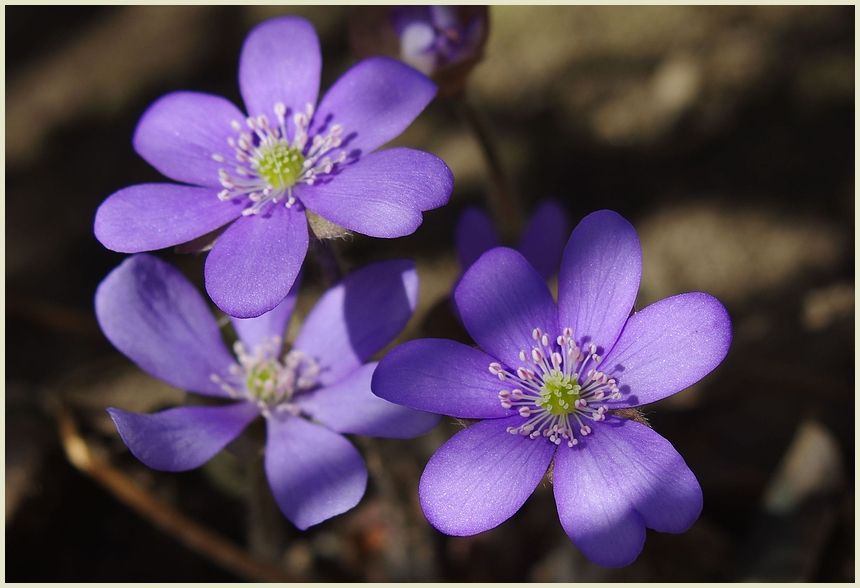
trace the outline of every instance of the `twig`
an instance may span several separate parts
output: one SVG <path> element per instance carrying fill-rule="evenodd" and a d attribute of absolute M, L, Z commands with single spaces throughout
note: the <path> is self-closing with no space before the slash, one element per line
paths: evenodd
<path fill-rule="evenodd" d="M 512 189 L 510 180 L 503 166 L 490 132 L 484 119 L 471 101 L 466 97 L 465 93 L 461 93 L 452 99 L 455 107 L 474 135 L 478 143 L 488 169 L 492 188 L 488 193 L 488 202 L 499 227 L 506 236 L 512 238 L 520 232 L 522 221 L 521 211 Z"/>
<path fill-rule="evenodd" d="M 66 454 L 72 465 L 95 480 L 120 501 L 189 548 L 204 556 L 225 569 L 249 581 L 266 582 L 287 582 L 296 580 L 277 567 L 256 560 L 241 549 L 216 533 L 192 520 L 171 506 L 147 492 L 122 472 L 94 454 L 79 432 L 73 415 L 67 407 L 59 406 L 57 413 L 58 427 L 61 441 Z"/>

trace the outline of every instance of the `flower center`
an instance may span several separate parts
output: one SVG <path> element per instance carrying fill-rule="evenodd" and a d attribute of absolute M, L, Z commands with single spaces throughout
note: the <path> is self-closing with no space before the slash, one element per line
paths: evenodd
<path fill-rule="evenodd" d="M 239 340 L 233 346 L 239 362 L 230 366 L 229 372 L 234 379 L 227 381 L 216 375 L 211 376 L 232 398 L 242 399 L 256 403 L 267 418 L 274 411 L 286 411 L 298 415 L 298 409 L 291 401 L 297 393 L 314 388 L 318 384 L 319 366 L 311 357 L 298 350 L 291 350 L 282 357 L 278 357 L 282 343 L 281 338 L 276 336 L 256 346 L 250 353 Z"/>
<path fill-rule="evenodd" d="M 540 391 L 541 399 L 535 402 L 555 416 L 561 416 L 569 413 L 576 402 L 580 397 L 581 388 L 578 384 L 576 378 L 553 369 L 552 371 L 544 376 Z"/>
<path fill-rule="evenodd" d="M 275 190 L 281 190 L 293 187 L 303 172 L 304 157 L 301 152 L 284 141 L 280 141 L 269 145 L 262 146 L 259 150 L 259 158 L 253 162 L 253 166 L 259 176 L 263 179 Z"/>
<path fill-rule="evenodd" d="M 301 183 L 312 185 L 322 176 L 330 174 L 348 159 L 347 151 L 339 148 L 343 142 L 343 126 L 331 123 L 323 132 L 310 136 L 310 128 L 314 113 L 313 105 L 308 104 L 304 112 L 296 112 L 292 118 L 294 130 L 292 141 L 287 134 L 287 109 L 283 103 L 276 103 L 273 108 L 277 124 L 272 124 L 266 115 L 246 118 L 244 126 L 235 120 L 230 123 L 237 136 L 228 138 L 227 143 L 233 150 L 233 162 L 220 153 L 212 153 L 212 159 L 229 167 L 218 168 L 219 182 L 223 188 L 217 196 L 223 201 L 247 199 L 249 206 L 243 210 L 243 215 L 259 214 L 269 205 L 284 200 L 286 208 L 292 207 L 296 201 L 292 188 Z"/>
<path fill-rule="evenodd" d="M 593 433 L 587 421 L 604 421 L 608 402 L 620 399 L 621 395 L 616 380 L 597 370 L 600 359 L 593 344 L 580 347 L 574 342 L 570 328 L 563 329 L 563 334 L 553 339 L 536 327 L 531 334 L 536 344 L 528 353 L 523 349 L 518 356 L 523 365 L 511 372 L 495 361 L 489 365 L 489 371 L 503 382 L 513 382 L 514 388 L 499 391 L 499 399 L 503 407 L 508 409 L 516 407 L 519 415 L 527 420 L 521 426 L 508 428 L 509 433 L 529 436 L 532 440 L 542 436 L 559 446 L 564 439 L 570 448 L 578 444 L 577 433 L 583 437 Z"/>

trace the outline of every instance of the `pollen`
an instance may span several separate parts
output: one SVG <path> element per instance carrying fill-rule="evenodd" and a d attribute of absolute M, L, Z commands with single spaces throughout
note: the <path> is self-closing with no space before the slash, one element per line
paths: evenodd
<path fill-rule="evenodd" d="M 554 416 L 562 416 L 576 411 L 576 403 L 580 397 L 581 387 L 578 383 L 576 378 L 553 369 L 551 372 L 544 376 L 540 392 L 541 399 L 535 403 L 540 406 Z"/>
<path fill-rule="evenodd" d="M 282 141 L 268 144 L 259 148 L 259 154 L 253 163 L 256 173 L 275 190 L 282 190 L 293 187 L 301 176 L 305 159 L 300 150 Z"/>
<path fill-rule="evenodd" d="M 297 407 L 293 401 L 295 395 L 312 389 L 317 386 L 320 368 L 313 358 L 295 349 L 282 353 L 282 338 L 273 337 L 248 350 L 242 342 L 238 341 L 233 346 L 239 363 L 231 365 L 228 370 L 230 377 L 225 379 L 215 373 L 210 378 L 217 384 L 232 398 L 245 400 L 257 404 L 266 419 L 274 412 L 288 412 L 297 415 Z"/>
<path fill-rule="evenodd" d="M 532 439 L 543 437 L 557 445 L 564 443 L 571 448 L 579 443 L 578 437 L 585 437 L 593 433 L 588 421 L 605 421 L 607 411 L 622 397 L 617 381 L 598 369 L 601 359 L 594 344 L 576 345 L 571 328 L 565 328 L 558 337 L 553 338 L 539 328 L 534 328 L 531 335 L 536 344 L 529 350 L 520 350 L 518 357 L 523 364 L 511 372 L 496 361 L 489 365 L 489 372 L 514 388 L 501 390 L 498 395 L 502 408 L 513 409 L 526 420 L 519 426 L 507 427 L 509 433 L 527 436 Z"/>
<path fill-rule="evenodd" d="M 314 113 L 313 105 L 307 104 L 305 110 L 293 113 L 292 121 L 294 129 L 291 140 L 287 130 L 287 107 L 281 102 L 274 104 L 275 121 L 270 121 L 266 115 L 247 118 L 244 125 L 238 120 L 232 121 L 231 128 L 239 135 L 227 137 L 227 144 L 234 151 L 233 160 L 220 153 L 212 153 L 211 158 L 224 166 L 218 168 L 218 180 L 223 188 L 217 195 L 221 201 L 246 201 L 248 205 L 241 213 L 246 216 L 259 214 L 275 203 L 282 202 L 288 209 L 298 201 L 292 190 L 298 184 L 312 185 L 347 162 L 347 152 L 340 148 L 343 141 L 343 127 L 336 123 L 329 126 L 326 131 L 311 135 L 310 128 Z"/>

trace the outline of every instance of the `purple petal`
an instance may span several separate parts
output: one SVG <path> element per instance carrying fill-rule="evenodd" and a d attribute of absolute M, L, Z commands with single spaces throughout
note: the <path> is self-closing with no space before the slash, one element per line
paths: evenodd
<path fill-rule="evenodd" d="M 305 213 L 295 207 L 289 208 L 279 205 L 271 205 L 264 214 L 244 216 L 231 225 L 218 240 L 206 259 L 205 276 L 206 289 L 215 304 L 228 315 L 241 318 L 256 317 L 274 308 L 286 298 L 300 271 L 308 246 L 308 231 Z"/>
<path fill-rule="evenodd" d="M 371 264 L 350 274 L 343 281 L 326 292 L 308 315 L 294 343 L 294 348 L 312 356 L 321 368 L 320 383 L 325 386 L 335 383 L 351 373 L 396 337 L 411 317 L 417 303 L 418 279 L 413 263 L 404 259 Z"/>
<path fill-rule="evenodd" d="M 563 444 L 557 452 L 553 475 L 554 492 L 562 525 L 574 544 L 593 562 L 610 567 L 624 566 L 635 560 L 644 545 L 646 526 L 662 532 L 680 533 L 688 529 L 698 517 L 702 508 L 702 493 L 696 478 L 669 442 L 647 427 L 633 421 L 611 418 L 602 423 L 595 423 L 593 434 L 571 449 Z"/>
<path fill-rule="evenodd" d="M 513 410 L 502 408 L 497 394 L 505 385 L 488 371 L 489 364 L 496 359 L 481 351 L 454 341 L 442 339 L 422 339 L 407 342 L 392 349 L 382 360 L 373 377 L 372 388 L 374 394 L 389 401 L 415 409 L 462 418 L 499 418 L 511 415 Z"/>
<path fill-rule="evenodd" d="M 524 231 L 519 244 L 518 249 L 537 271 L 542 276 L 546 279 L 558 272 L 566 242 L 570 234 L 570 223 L 566 210 L 556 201 L 545 201 L 535 212 L 529 221 Z"/>
<path fill-rule="evenodd" d="M 517 416 L 509 418 L 481 421 L 458 433 L 437 450 L 428 463 L 420 479 L 419 496 L 424 514 L 432 525 L 444 533 L 457 536 L 473 535 L 498 526 L 517 512 L 537 486 L 546 472 L 556 448 L 553 444 L 544 438 L 535 439 L 508 433 L 505 428 L 522 424 L 522 417 Z"/>
<path fill-rule="evenodd" d="M 448 201 L 453 187 L 453 176 L 443 161 L 430 153 L 406 148 L 394 148 L 365 156 L 353 164 L 349 164 L 329 180 L 312 186 L 302 185 L 296 193 L 307 208 L 339 226 L 373 237 L 393 238 L 412 234 L 422 222 L 422 212 L 442 206 Z"/>
<path fill-rule="evenodd" d="M 461 267 L 464 272 L 486 251 L 500 244 L 498 234 L 490 218 L 483 210 L 475 208 L 469 208 L 462 213 L 455 228 L 455 238 L 456 248 Z"/>
<path fill-rule="evenodd" d="M 138 414 L 114 408 L 107 409 L 117 428 L 119 435 L 135 457 L 152 469 L 166 471 L 183 471 L 196 468 L 206 463 L 241 433 L 244 428 L 259 414 L 257 407 L 251 403 L 241 402 L 229 405 L 215 407 L 189 406 L 170 409 L 152 414 Z"/>
<path fill-rule="evenodd" d="M 235 360 L 224 345 L 218 326 L 203 297 L 179 271 L 157 258 L 146 254 L 139 254 L 127 259 L 104 279 L 97 289 L 95 303 L 97 318 L 102 330 L 113 345 L 149 374 L 179 388 L 213 396 L 226 396 L 225 392 L 209 378 L 215 373 L 227 378 L 228 368 Z"/>
<path fill-rule="evenodd" d="M 276 336 L 283 338 L 288 327 L 297 299 L 302 275 L 298 275 L 286 298 L 273 309 L 257 317 L 244 319 L 231 317 L 232 323 L 240 340 L 248 350 L 252 350 L 258 345 Z"/>
<path fill-rule="evenodd" d="M 242 121 L 246 118 L 239 109 L 229 101 L 219 96 L 193 92 L 176 92 L 164 96 L 151 105 L 142 117 L 136 129 L 133 141 L 136 151 L 151 165 L 166 176 L 177 181 L 196 185 L 220 188 L 218 170 L 226 165 L 213 160 L 212 154 L 231 155 L 232 151 L 226 141 L 235 134 L 231 127 L 231 121 Z"/>
<path fill-rule="evenodd" d="M 371 363 L 363 366 L 337 383 L 302 396 L 297 397 L 297 402 L 313 419 L 338 432 L 388 438 L 412 438 L 423 434 L 430 430 L 439 420 L 436 415 L 399 406 L 376 396 L 371 391 L 371 379 L 377 364 Z"/>
<path fill-rule="evenodd" d="M 155 250 L 188 242 L 212 231 L 230 222 L 241 214 L 241 207 L 231 202 L 223 202 L 218 199 L 216 191 L 212 189 L 170 184 L 143 184 L 129 187 L 116 192 L 106 199 L 97 210 L 94 228 L 97 239 L 108 249 L 125 253 L 132 253 Z"/>
<path fill-rule="evenodd" d="M 603 210 L 587 215 L 573 231 L 564 251 L 559 278 L 559 328 L 571 328 L 578 344 L 592 343 L 604 352 L 612 347 L 632 309 L 637 294 L 641 272 L 641 250 L 637 234 L 628 221 L 613 211 Z"/>
<path fill-rule="evenodd" d="M 536 344 L 532 337 L 533 329 L 539 328 L 554 338 L 557 324 L 555 304 L 544 280 L 531 266 L 520 253 L 508 248 L 499 247 L 485 253 L 468 269 L 455 291 L 455 302 L 465 328 L 481 348 L 513 369 L 522 363 L 518 357 L 520 350 L 528 351 Z"/>
<path fill-rule="evenodd" d="M 289 416 L 274 417 L 267 419 L 267 440 L 265 452 L 265 469 L 269 483 L 277 503 L 284 514 L 295 526 L 302 530 L 349 510 L 358 504 L 366 488 L 367 472 L 361 457 L 355 448 L 340 434 L 300 418 Z"/>
<path fill-rule="evenodd" d="M 346 149 L 351 152 L 357 151 L 365 155 L 400 135 L 432 100 L 436 92 L 436 85 L 423 74 L 399 61 L 385 57 L 373 57 L 359 62 L 338 79 L 324 96 L 314 117 L 315 133 L 334 124 L 340 124 L 343 128 Z"/>
<path fill-rule="evenodd" d="M 637 406 L 654 402 L 687 388 L 701 379 L 719 365 L 727 354 L 731 341 L 731 321 L 725 308 L 717 299 L 707 293 L 686 293 L 663 299 L 632 315 L 627 322 L 618 341 L 600 365 L 600 370 L 617 379 L 623 398 L 617 406 Z"/>
<path fill-rule="evenodd" d="M 239 70 L 239 85 L 249 116 L 266 115 L 270 120 L 275 121 L 274 105 L 282 102 L 292 113 L 305 111 L 307 105 L 316 105 L 320 82 L 321 60 L 319 41 L 312 25 L 303 18 L 289 16 L 270 19 L 256 26 L 247 37 L 241 52 Z M 292 116 L 288 113 L 287 117 L 292 127 Z"/>

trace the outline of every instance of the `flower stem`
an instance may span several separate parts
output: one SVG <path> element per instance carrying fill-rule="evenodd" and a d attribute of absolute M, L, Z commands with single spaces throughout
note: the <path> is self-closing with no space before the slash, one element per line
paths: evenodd
<path fill-rule="evenodd" d="M 266 561 L 277 562 L 283 557 L 285 540 L 283 525 L 283 516 L 280 512 L 274 500 L 263 469 L 262 459 L 258 457 L 248 461 L 248 538 L 250 551 L 256 558 Z"/>
<path fill-rule="evenodd" d="M 513 238 L 520 232 L 522 223 L 522 211 L 513 190 L 511 182 L 505 171 L 486 121 L 470 99 L 463 92 L 453 97 L 453 102 L 457 111 L 475 137 L 482 153 L 489 173 L 491 188 L 487 193 L 488 205 L 494 216 L 498 227 L 506 237 Z"/>
<path fill-rule="evenodd" d="M 340 281 L 343 276 L 342 264 L 334 247 L 331 239 L 324 239 L 312 238 L 311 244 L 316 258 L 322 270 L 327 286 L 331 286 Z"/>

